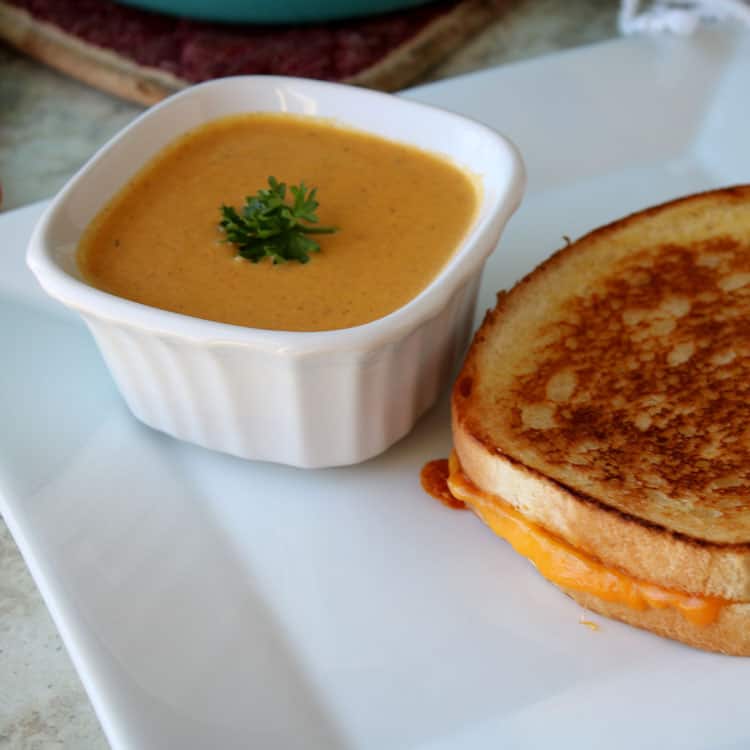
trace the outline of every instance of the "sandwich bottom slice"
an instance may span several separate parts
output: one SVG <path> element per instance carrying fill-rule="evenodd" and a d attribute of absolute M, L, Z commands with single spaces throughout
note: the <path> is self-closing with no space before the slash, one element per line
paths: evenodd
<path fill-rule="evenodd" d="M 691 196 L 641 212 L 597 230 L 561 250 L 497 300 L 476 335 L 452 392 L 453 451 L 447 483 L 451 493 L 536 566 L 539 572 L 585 608 L 702 649 L 750 656 L 750 321 L 750 187 L 737 187 Z"/>
<path fill-rule="evenodd" d="M 609 567 L 531 521 L 502 498 L 479 489 L 465 474 L 454 451 L 449 460 L 447 487 L 450 495 L 475 513 L 494 532 L 509 543 L 515 551 L 527 558 L 543 576 L 586 609 L 701 649 L 740 656 L 750 656 L 750 602 L 737 602 L 714 596 L 704 596 L 676 590 L 635 578 L 623 571 Z M 433 484 L 430 492 L 440 492 Z"/>

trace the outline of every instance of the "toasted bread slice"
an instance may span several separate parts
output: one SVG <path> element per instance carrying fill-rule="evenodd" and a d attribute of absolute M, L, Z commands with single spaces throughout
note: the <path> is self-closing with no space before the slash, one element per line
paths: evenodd
<path fill-rule="evenodd" d="M 454 444 L 464 471 L 481 490 L 501 496 L 533 521 L 606 564 L 643 580 L 695 594 L 718 596 L 735 601 L 750 601 L 750 185 L 695 195 L 643 211 L 595 231 L 560 251 L 500 298 L 478 332 L 453 392 Z"/>

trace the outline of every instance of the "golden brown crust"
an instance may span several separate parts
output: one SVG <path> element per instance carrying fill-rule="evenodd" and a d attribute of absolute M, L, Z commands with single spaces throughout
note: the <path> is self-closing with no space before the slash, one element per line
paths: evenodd
<path fill-rule="evenodd" d="M 681 642 L 700 649 L 738 656 L 750 656 L 750 603 L 734 603 L 723 607 L 717 620 L 712 624 L 705 626 L 696 625 L 690 622 L 676 610 L 672 608 L 637 610 L 622 604 L 606 601 L 595 595 L 563 588 L 562 590 L 583 607 L 597 613 Z"/>
<path fill-rule="evenodd" d="M 490 451 L 550 478 L 580 502 L 592 497 L 601 507 L 619 510 L 628 520 L 670 530 L 691 539 L 718 544 L 744 545 L 750 539 L 750 186 L 743 186 L 692 196 L 646 210 L 595 231 L 558 252 L 518 284 L 484 319 L 454 392 L 454 405 L 461 430 Z M 740 588 L 749 593 L 747 566 L 743 561 Z M 726 581 L 720 588 L 736 588 L 739 583 Z M 746 558 L 744 547 L 732 551 Z"/>

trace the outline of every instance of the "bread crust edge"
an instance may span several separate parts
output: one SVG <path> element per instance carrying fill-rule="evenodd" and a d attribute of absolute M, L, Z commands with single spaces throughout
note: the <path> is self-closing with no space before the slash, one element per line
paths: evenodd
<path fill-rule="evenodd" d="M 726 545 L 694 540 L 629 515 L 571 490 L 540 473 L 485 445 L 462 420 L 454 398 L 453 415 L 454 446 L 464 472 L 481 491 L 502 498 L 531 521 L 605 564 L 637 579 L 696 595 L 716 596 L 739 602 L 750 601 L 750 548 L 746 545 Z"/>
<path fill-rule="evenodd" d="M 708 625 L 697 625 L 690 622 L 678 611 L 672 608 L 637 610 L 620 603 L 606 601 L 593 594 L 562 588 L 561 590 L 586 609 L 601 615 L 685 644 L 698 649 L 736 656 L 750 656 L 750 603 L 731 603 L 722 608 L 716 621 Z"/>

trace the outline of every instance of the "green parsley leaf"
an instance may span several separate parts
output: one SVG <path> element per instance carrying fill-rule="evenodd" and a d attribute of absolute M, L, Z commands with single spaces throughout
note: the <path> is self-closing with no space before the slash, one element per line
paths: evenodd
<path fill-rule="evenodd" d="M 316 188 L 308 189 L 303 182 L 298 186 L 290 185 L 291 203 L 286 201 L 287 185 L 279 182 L 272 175 L 268 179 L 269 189 L 259 189 L 255 196 L 248 196 L 240 211 L 231 206 L 222 205 L 219 226 L 226 236 L 226 241 L 235 245 L 239 256 L 256 263 L 266 257 L 271 258 L 274 264 L 295 260 L 303 264 L 308 262 L 310 253 L 320 251 L 319 243 L 307 235 L 335 233 L 336 227 L 310 226 L 318 223 L 317 211 L 318 205 Z"/>

